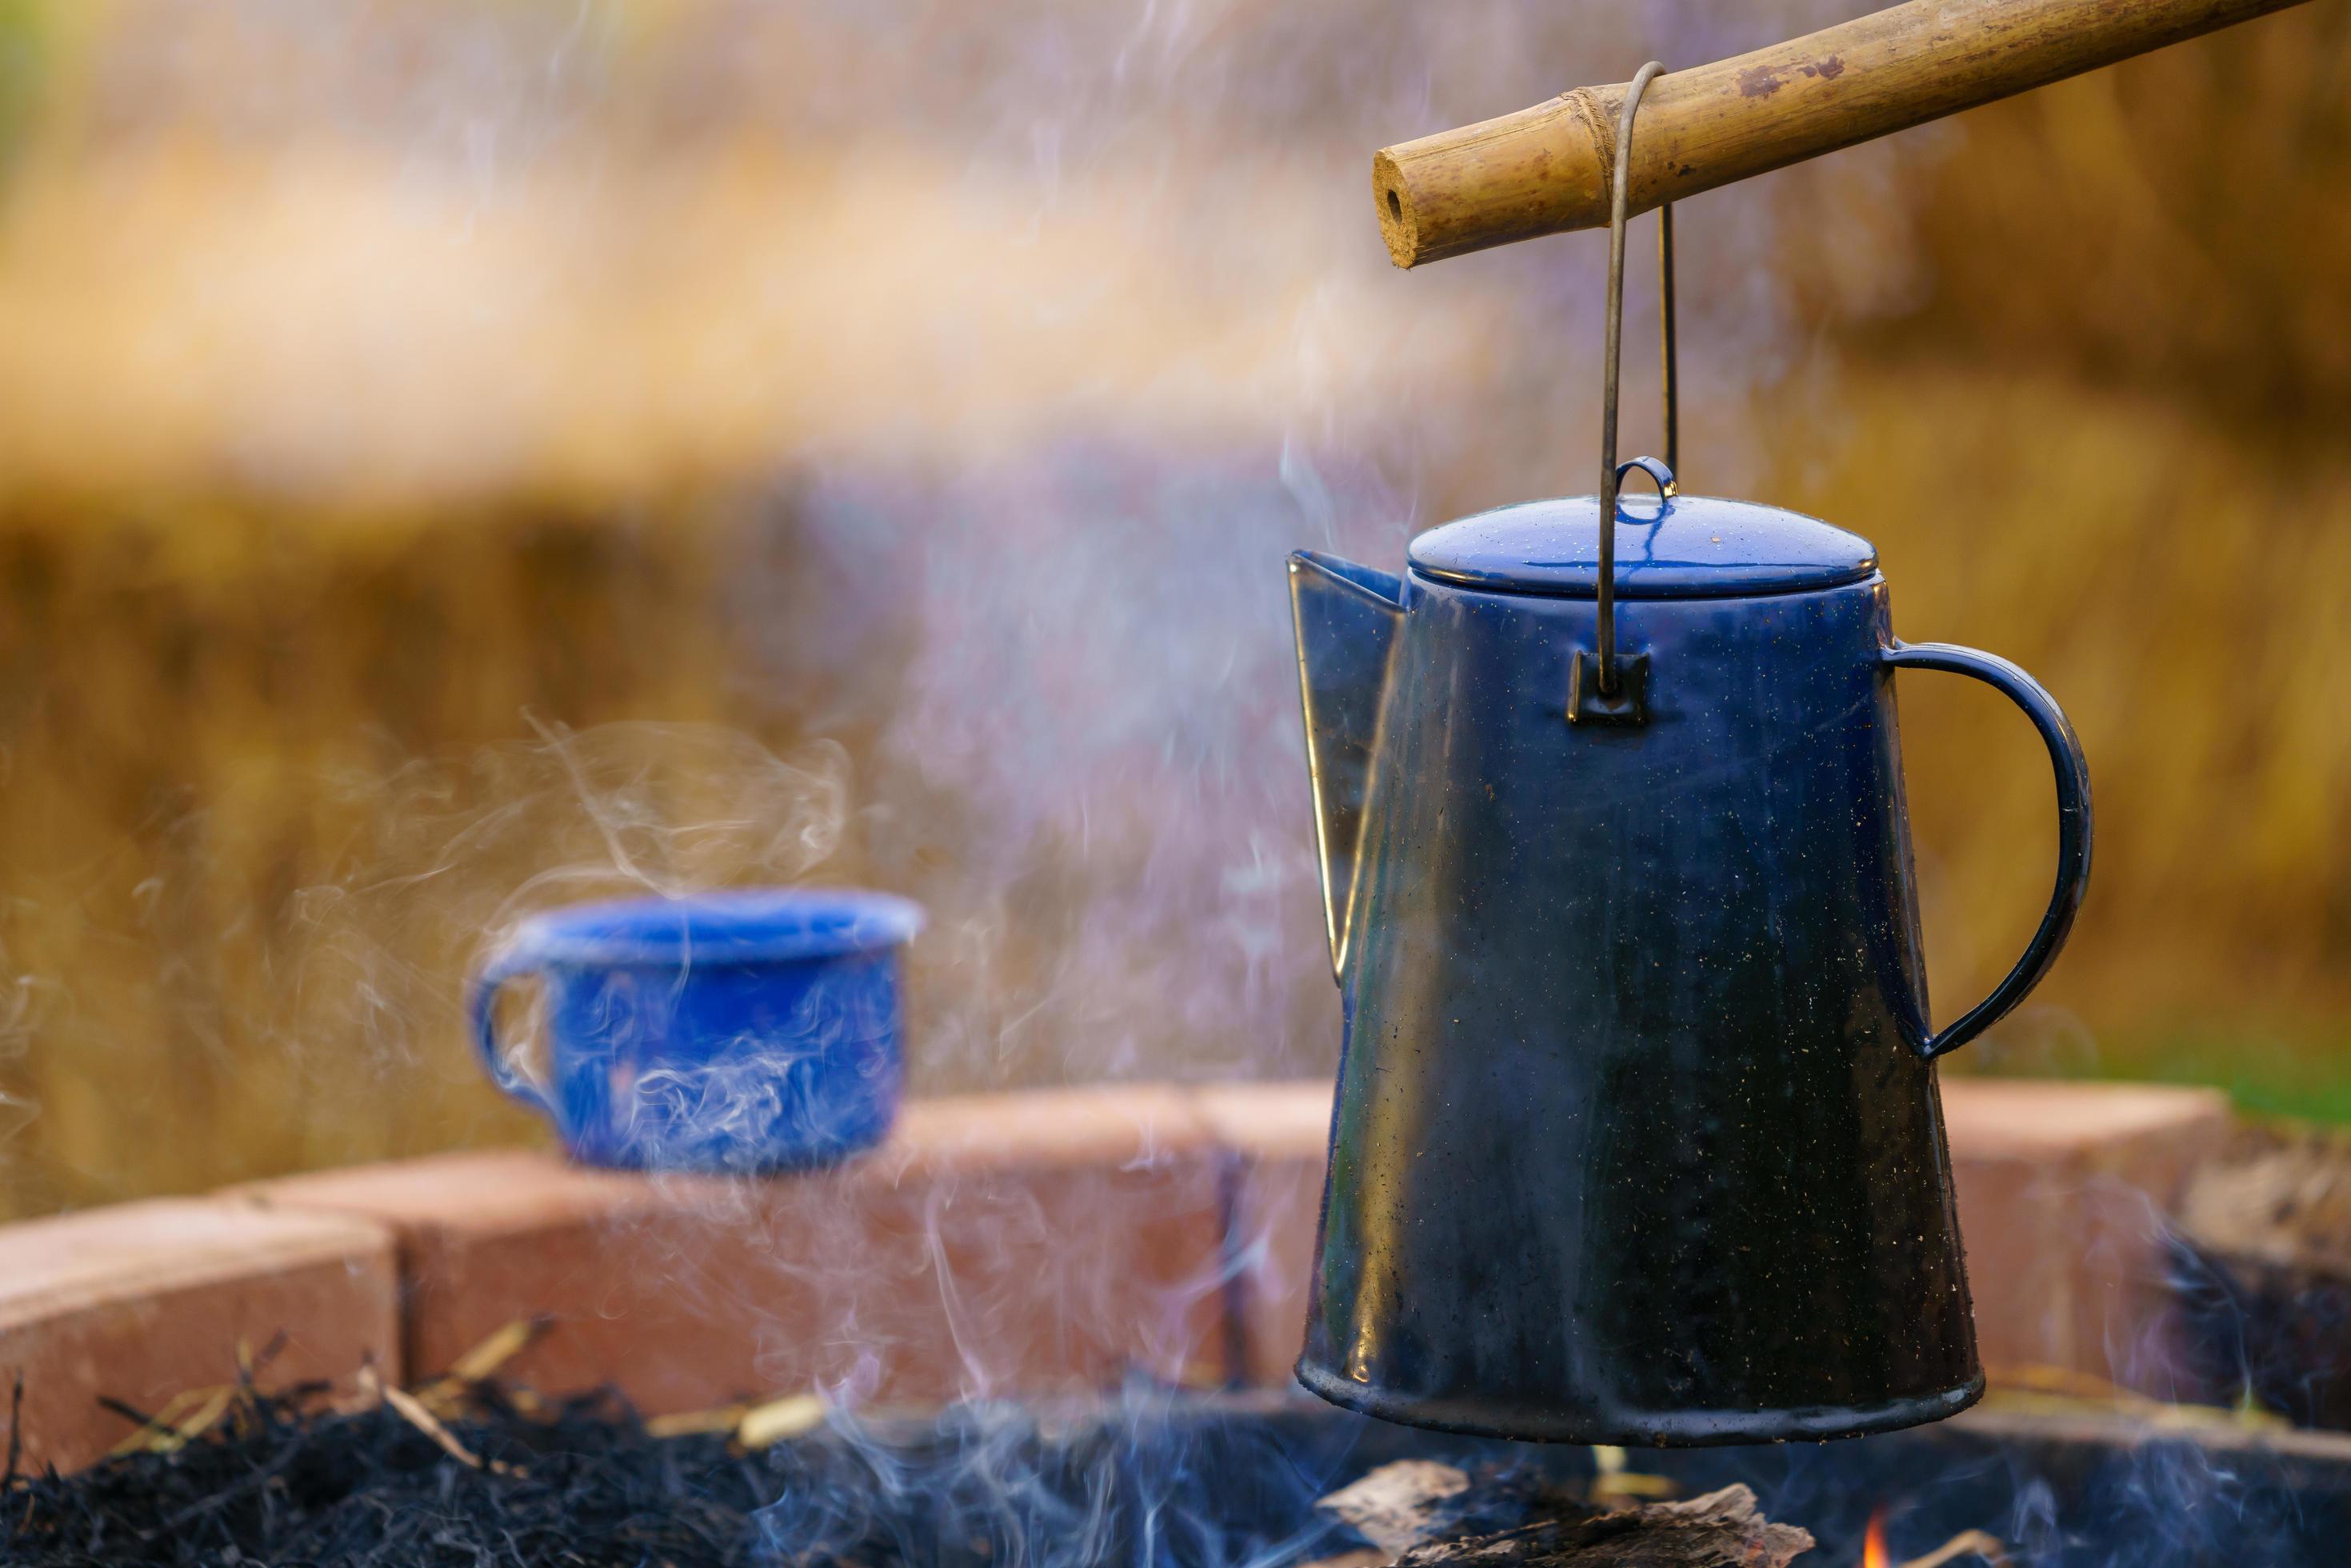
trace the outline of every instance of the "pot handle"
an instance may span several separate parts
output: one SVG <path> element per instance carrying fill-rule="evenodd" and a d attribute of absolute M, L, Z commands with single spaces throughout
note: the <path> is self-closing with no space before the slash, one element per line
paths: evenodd
<path fill-rule="evenodd" d="M 494 1085 L 509 1097 L 553 1120 L 558 1113 L 545 1088 L 517 1069 L 501 1048 L 496 1027 L 496 1001 L 506 981 L 534 972 L 538 967 L 535 957 L 524 948 L 510 946 L 495 955 L 469 982 L 468 1006 L 474 1041 L 486 1072 Z"/>
<path fill-rule="evenodd" d="M 1970 1041 L 2008 1014 L 2040 982 L 2064 944 L 2087 887 L 2093 837 L 2091 795 L 2086 760 L 2070 723 L 2049 693 L 2015 664 L 1979 651 L 1949 644 L 1896 644 L 1883 651 L 1881 660 L 1887 667 L 1939 670 L 1969 675 L 1997 688 L 2026 712 L 2046 745 L 2053 763 L 2058 811 L 2058 868 L 2054 891 L 2043 920 L 2020 960 L 1988 997 L 1938 1033 L 1922 1019 L 1921 1037 L 1910 1042 L 1920 1058 L 1930 1060 Z"/>

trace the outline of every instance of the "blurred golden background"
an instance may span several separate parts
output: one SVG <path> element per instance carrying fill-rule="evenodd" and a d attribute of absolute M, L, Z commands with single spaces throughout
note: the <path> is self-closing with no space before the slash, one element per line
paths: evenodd
<path fill-rule="evenodd" d="M 1336 1057 L 1280 562 L 1298 544 L 1391 562 L 1412 530 L 1503 500 L 1590 488 L 1604 240 L 1575 235 L 1398 274 L 1385 264 L 1366 190 L 1373 149 L 1664 60 L 1711 59 L 1858 14 L 1863 5 L 1332 1 L 831 6 L 803 0 L 0 0 L 0 1217 L 534 1133 L 478 1081 L 457 1005 L 464 970 L 518 913 L 592 893 L 810 878 L 906 890 L 934 911 L 916 956 L 916 1091 L 1108 1076 L 1311 1075 Z M 2220 1082 L 2254 1108 L 2351 1120 L 2351 4 L 2321 3 L 1683 206 L 1687 481 L 1819 514 L 1877 540 L 1906 635 L 1982 645 L 2033 670 L 2070 709 L 2094 764 L 2099 834 L 2094 890 L 2069 951 L 2031 1007 L 1954 1068 Z M 2046 762 L 2012 710 L 1970 684 L 1905 677 L 1906 740 L 1940 1016 L 2001 974 L 2045 898 L 2053 837 Z M 1653 438 L 1654 369 L 1634 359 L 1628 447 Z"/>

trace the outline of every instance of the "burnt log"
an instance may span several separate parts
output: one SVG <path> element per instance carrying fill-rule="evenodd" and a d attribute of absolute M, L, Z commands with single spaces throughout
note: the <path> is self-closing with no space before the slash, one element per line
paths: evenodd
<path fill-rule="evenodd" d="M 1476 1479 L 1453 1467 L 1425 1460 L 1405 1460 L 1377 1469 L 1319 1503 L 1370 1542 L 1363 1551 L 1324 1560 L 1317 1568 L 1368 1568 L 1376 1563 L 1411 1568 L 1476 1564 L 1478 1568 L 1785 1568 L 1815 1543 L 1808 1531 L 1765 1520 L 1750 1488 L 1739 1483 L 1690 1500 L 1614 1508 L 1597 1507 L 1550 1484 L 1507 1473 Z"/>
<path fill-rule="evenodd" d="M 1750 1488 L 1736 1484 L 1686 1501 L 1644 1504 L 1579 1518 L 1552 1518 L 1497 1534 L 1415 1547 L 1398 1559 L 1398 1568 L 1435 1568 L 1440 1564 L 1476 1564 L 1484 1568 L 1784 1568 L 1815 1543 L 1808 1531 L 1764 1520 Z"/>

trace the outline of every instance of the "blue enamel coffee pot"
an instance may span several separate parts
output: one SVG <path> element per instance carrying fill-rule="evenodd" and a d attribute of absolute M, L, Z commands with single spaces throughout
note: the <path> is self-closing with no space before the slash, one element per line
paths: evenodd
<path fill-rule="evenodd" d="M 1823 522 L 1741 501 L 1677 496 L 1625 502 L 1615 520 L 1616 695 L 1599 691 L 1594 498 L 1511 506 L 1419 535 L 1402 578 L 1301 551 L 1290 562 L 1330 942 L 1346 1018 L 1317 1273 L 1301 1380 L 1338 1404 L 1411 1423 L 1511 1437 L 1622 1444 L 1833 1437 L 1907 1425 L 1961 1409 L 1981 1392 L 1933 1062 L 2012 1009 L 2045 972 L 2064 939 L 2089 870 L 2090 804 L 2084 757 L 2056 703 L 2021 669 L 1970 649 L 1897 642 L 1872 546 Z M 2054 760 L 2060 826 L 2057 890 L 2023 957 L 1988 998 L 1938 1032 L 1928 1023 L 1896 727 L 1895 671 L 1949 670 L 1988 682 L 2026 710 Z"/>
<path fill-rule="evenodd" d="M 1346 1020 L 1301 1381 L 1332 1402 L 1394 1420 L 1471 1433 L 1600 1444 L 1707 1444 L 1860 1435 L 1955 1414 L 1982 1392 L 1934 1061 L 1992 1025 L 2031 991 L 2058 954 L 2084 892 L 2090 863 L 2090 791 L 2081 747 L 2051 695 L 2014 664 L 1966 648 L 1898 642 L 1873 546 L 1829 524 L 1759 504 L 1679 495 L 1664 463 L 1614 464 L 1615 315 L 1611 313 L 1601 496 L 1529 503 L 1458 520 L 1415 538 L 1401 577 L 1301 550 L 1289 563 L 1331 951 Z M 2059 825 L 2055 892 L 2022 958 L 1988 998 L 1938 1031 L 1929 1022 L 1894 696 L 1898 670 L 1947 670 L 1988 683 L 2025 710 L 2053 758 Z M 1663 493 L 1619 502 L 1615 482 L 1637 465 Z M 1621 195 L 1611 291 L 1621 291 Z"/>

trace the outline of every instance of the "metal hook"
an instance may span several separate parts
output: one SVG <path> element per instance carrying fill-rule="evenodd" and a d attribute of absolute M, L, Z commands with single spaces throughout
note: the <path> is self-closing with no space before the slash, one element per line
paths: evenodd
<path fill-rule="evenodd" d="M 1620 470 L 1616 458 L 1623 304 L 1623 284 L 1631 145 L 1635 118 L 1645 90 L 1654 78 L 1666 72 L 1661 63 L 1652 59 L 1636 72 L 1627 88 L 1616 139 L 1612 184 L 1602 420 L 1602 465 L 1598 528 L 1596 685 L 1601 695 L 1614 697 L 1618 689 L 1614 599 L 1614 520 Z M 1662 389 L 1667 472 L 1657 482 L 1667 498 L 1677 493 L 1678 392 L 1675 314 L 1672 207 L 1667 203 L 1660 207 L 1659 246 Z"/>

